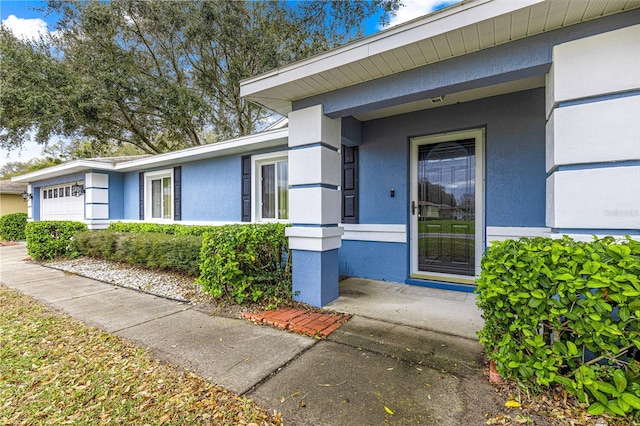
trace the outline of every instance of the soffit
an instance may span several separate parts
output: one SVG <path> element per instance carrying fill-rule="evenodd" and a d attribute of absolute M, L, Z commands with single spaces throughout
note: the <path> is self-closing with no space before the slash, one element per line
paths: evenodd
<path fill-rule="evenodd" d="M 345 46 L 242 82 L 241 87 L 242 95 L 254 102 L 285 115 L 291 111 L 291 102 L 332 91 L 503 44 L 534 35 L 640 7 L 638 0 L 564 0 L 528 1 L 529 6 L 466 25 L 463 24 L 483 14 L 494 14 L 508 6 L 527 4 L 522 1 L 487 0 L 461 3 L 459 9 L 452 8 L 443 10 L 441 18 L 438 12 L 405 24 L 399 29 L 393 28 Z M 453 23 L 464 23 L 458 27 L 449 29 Z"/>

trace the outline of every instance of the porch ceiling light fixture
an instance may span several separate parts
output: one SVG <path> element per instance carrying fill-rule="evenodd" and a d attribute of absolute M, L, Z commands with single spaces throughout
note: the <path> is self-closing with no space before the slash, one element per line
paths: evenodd
<path fill-rule="evenodd" d="M 75 184 L 71 186 L 71 195 L 78 197 L 84 194 L 85 193 L 85 189 L 83 184 L 81 184 L 75 183 Z"/>
<path fill-rule="evenodd" d="M 27 193 L 25 190 L 21 195 L 24 202 L 26 202 L 34 197 L 33 196 L 31 193 Z"/>
<path fill-rule="evenodd" d="M 443 101 L 445 97 L 446 96 L 442 95 L 430 99 L 432 103 L 439 103 L 443 102 Z"/>

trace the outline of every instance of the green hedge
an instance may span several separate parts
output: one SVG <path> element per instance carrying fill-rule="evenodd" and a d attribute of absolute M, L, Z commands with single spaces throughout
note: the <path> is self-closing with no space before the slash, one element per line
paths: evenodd
<path fill-rule="evenodd" d="M 25 231 L 26 237 L 28 254 L 36 260 L 48 260 L 61 257 L 75 256 L 70 243 L 76 233 L 88 230 L 86 224 L 80 222 L 66 221 L 41 221 L 27 223 Z"/>
<path fill-rule="evenodd" d="M 251 301 L 291 299 L 291 263 L 285 231 L 286 225 L 279 223 L 232 225 L 215 227 L 211 232 L 205 233 L 201 254 L 201 274 L 197 281 L 213 297 L 225 297 L 241 304 Z"/>
<path fill-rule="evenodd" d="M 26 239 L 25 230 L 27 222 L 27 213 L 11 213 L 0 217 L 0 238 L 11 241 L 22 241 Z"/>
<path fill-rule="evenodd" d="M 489 359 L 494 360 L 498 371 L 502 376 L 516 379 L 522 386 L 535 388 L 558 383 L 589 405 L 589 413 L 596 415 L 603 412 L 640 419 L 640 365 L 638 361 L 640 342 L 640 242 L 629 239 L 618 241 L 611 237 L 582 243 L 565 237 L 558 240 L 544 238 L 512 240 L 494 243 L 488 248 L 482 261 L 482 271 L 478 283 L 478 305 L 483 312 L 485 326 L 478 334 Z"/>
<path fill-rule="evenodd" d="M 152 233 L 119 233 L 106 230 L 77 233 L 71 247 L 80 254 L 107 260 L 120 261 L 152 269 L 176 271 L 195 277 L 199 276 L 200 253 L 203 237 L 186 235 L 171 235 Z"/>
<path fill-rule="evenodd" d="M 111 222 L 108 229 L 110 231 L 124 233 L 152 233 L 176 235 L 182 235 L 203 236 L 205 232 L 213 232 L 220 226 L 206 225 L 193 225 L 171 224 L 163 224 L 136 222 L 132 223 L 122 222 Z"/>

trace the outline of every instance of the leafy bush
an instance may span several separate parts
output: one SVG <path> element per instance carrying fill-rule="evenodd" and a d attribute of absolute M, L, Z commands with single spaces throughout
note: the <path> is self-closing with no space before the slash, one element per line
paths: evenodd
<path fill-rule="evenodd" d="M 27 213 L 11 213 L 0 217 L 0 237 L 6 240 L 14 241 L 26 240 L 25 229 L 27 222 Z"/>
<path fill-rule="evenodd" d="M 73 243 L 73 247 L 78 253 L 92 257 L 108 260 L 121 261 L 151 269 L 168 270 L 184 273 L 194 277 L 199 275 L 200 251 L 202 244 L 202 237 L 185 235 L 172 235 L 148 233 L 118 233 L 106 230 L 102 231 L 85 232 L 77 234 Z"/>
<path fill-rule="evenodd" d="M 255 302 L 264 298 L 291 299 L 291 264 L 288 248 L 288 242 L 284 232 L 286 225 L 279 223 L 232 225 L 216 227 L 210 232 L 205 233 L 201 253 L 201 273 L 197 281 L 212 297 L 225 297 L 241 304 L 250 301 Z"/>
<path fill-rule="evenodd" d="M 495 361 L 498 372 L 504 377 L 514 378 L 523 386 L 539 387 L 559 383 L 581 401 L 590 404 L 589 413 L 596 415 L 606 411 L 614 415 L 639 417 L 640 403 L 640 297 L 640 242 L 630 240 L 618 241 L 610 237 L 587 243 L 565 238 L 558 240 L 545 238 L 510 240 L 495 243 L 488 248 L 482 261 L 482 272 L 478 282 L 478 305 L 482 310 L 486 326 L 479 332 L 480 342 L 485 348 L 488 358 Z"/>
<path fill-rule="evenodd" d="M 36 260 L 50 260 L 57 257 L 76 256 L 70 244 L 76 232 L 85 231 L 88 229 L 85 223 L 70 221 L 42 221 L 38 222 L 30 222 L 26 224 L 25 232 L 26 236 L 28 254 Z"/>
<path fill-rule="evenodd" d="M 112 222 L 109 226 L 108 230 L 116 232 L 127 233 L 153 233 L 177 235 L 185 235 L 202 236 L 206 232 L 211 232 L 219 228 L 219 226 L 209 225 L 193 225 L 171 224 L 164 224 L 137 222 L 128 223 L 124 222 Z"/>

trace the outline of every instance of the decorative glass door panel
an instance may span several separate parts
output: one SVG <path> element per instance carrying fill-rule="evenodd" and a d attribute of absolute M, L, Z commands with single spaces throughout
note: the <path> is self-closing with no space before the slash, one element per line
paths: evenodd
<path fill-rule="evenodd" d="M 476 216 L 476 170 L 475 139 L 472 138 L 418 146 L 417 161 L 417 202 L 413 206 L 414 225 L 417 225 L 417 271 L 427 273 L 439 273 L 471 276 L 475 276 L 476 250 L 475 222 Z"/>

